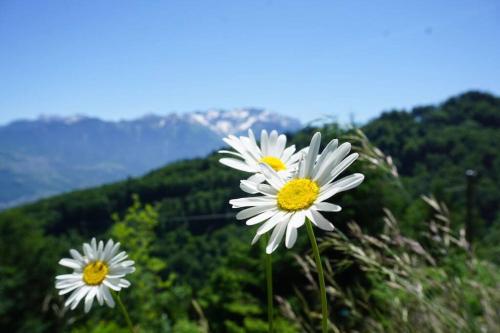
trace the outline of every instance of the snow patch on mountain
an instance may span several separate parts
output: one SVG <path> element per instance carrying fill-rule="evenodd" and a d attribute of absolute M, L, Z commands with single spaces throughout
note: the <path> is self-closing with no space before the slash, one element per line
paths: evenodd
<path fill-rule="evenodd" d="M 120 128 L 125 128 L 134 129 L 140 132 L 147 131 L 147 128 L 158 130 L 173 128 L 181 128 L 185 126 L 193 125 L 205 127 L 220 137 L 226 136 L 230 134 L 237 135 L 245 133 L 251 128 L 258 132 L 262 129 L 270 130 L 275 129 L 279 131 L 292 132 L 299 129 L 303 126 L 297 119 L 272 112 L 259 108 L 237 108 L 232 110 L 214 109 L 184 113 L 172 113 L 165 115 L 147 114 L 139 118 L 135 119 L 115 121 L 105 121 L 98 118 L 81 115 L 64 116 L 50 115 L 40 115 L 37 120 L 30 121 L 28 120 L 21 120 L 13 123 L 23 123 L 71 126 L 79 126 L 91 122 L 97 122 Z"/>
<path fill-rule="evenodd" d="M 298 130 L 301 126 L 300 122 L 296 119 L 270 112 L 264 109 L 252 108 L 240 108 L 232 110 L 211 110 L 203 112 L 196 112 L 185 114 L 186 119 L 190 121 L 207 127 L 219 135 L 224 136 L 230 134 L 238 134 L 243 133 L 257 124 L 261 127 L 266 124 L 271 127 L 277 127 L 277 129 L 293 131 Z"/>

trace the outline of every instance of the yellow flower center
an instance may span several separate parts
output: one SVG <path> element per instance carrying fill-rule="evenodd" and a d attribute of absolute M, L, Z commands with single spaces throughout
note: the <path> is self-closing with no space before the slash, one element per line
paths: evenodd
<path fill-rule="evenodd" d="M 278 158 L 271 156 L 264 156 L 259 162 L 267 164 L 276 171 L 286 170 L 286 165 Z"/>
<path fill-rule="evenodd" d="M 319 192 L 319 187 L 316 182 L 306 178 L 301 178 L 297 179 L 293 179 L 287 182 L 279 192 L 277 196 L 278 206 L 281 210 L 290 211 L 296 211 L 308 208 L 312 205 L 318 196 Z"/>
<path fill-rule="evenodd" d="M 97 285 L 101 284 L 103 280 L 104 280 L 108 273 L 108 266 L 104 262 L 100 261 L 95 261 L 97 262 L 92 262 L 86 265 L 83 272 L 83 281 L 88 285 Z"/>

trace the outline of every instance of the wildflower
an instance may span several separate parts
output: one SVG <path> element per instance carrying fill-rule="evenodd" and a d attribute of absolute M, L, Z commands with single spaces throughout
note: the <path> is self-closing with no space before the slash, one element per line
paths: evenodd
<path fill-rule="evenodd" d="M 248 137 L 242 136 L 238 137 L 231 135 L 223 139 L 227 144 L 237 151 L 220 150 L 221 153 L 230 155 L 234 157 L 225 157 L 220 159 L 221 163 L 232 168 L 245 172 L 254 173 L 250 178 L 241 183 L 241 188 L 247 192 L 253 191 L 253 184 L 259 184 L 266 180 L 259 165 L 263 163 L 267 165 L 284 178 L 288 178 L 296 169 L 301 156 L 301 152 L 295 153 L 296 149 L 294 145 L 285 148 L 287 139 L 283 133 L 279 135 L 277 131 L 273 130 L 270 134 L 265 130 L 261 130 L 261 135 L 260 148 L 257 143 L 253 132 L 250 128 L 248 132 Z"/>
<path fill-rule="evenodd" d="M 342 207 L 325 201 L 338 193 L 351 189 L 359 185 L 364 180 L 364 175 L 356 173 L 336 181 L 333 181 L 358 158 L 358 153 L 349 154 L 351 146 L 348 142 L 337 147 L 338 141 L 333 139 L 319 155 L 321 135 L 318 131 L 313 137 L 307 152 L 300 161 L 298 168 L 289 179 L 283 177 L 274 169 L 267 164 L 261 163 L 260 169 L 267 183 L 253 184 L 249 193 L 255 192 L 263 195 L 230 200 L 233 208 L 246 208 L 237 214 L 236 219 L 245 220 L 247 225 L 263 224 L 258 228 L 257 233 L 252 242 L 253 244 L 264 234 L 273 229 L 272 233 L 266 248 L 268 254 L 272 253 L 278 246 L 284 235 L 286 248 L 291 248 L 295 243 L 297 236 L 297 229 L 302 226 L 307 218 L 317 227 L 324 230 L 331 231 L 335 228 L 320 212 L 339 212 Z"/>
<path fill-rule="evenodd" d="M 56 288 L 60 289 L 59 294 L 63 295 L 71 292 L 71 294 L 65 302 L 65 306 L 74 310 L 85 297 L 84 308 L 86 313 L 91 309 L 94 299 L 97 298 L 98 303 L 102 306 L 104 302 L 110 307 L 114 307 L 115 303 L 109 289 L 117 291 L 130 286 L 130 282 L 123 278 L 128 274 L 135 271 L 134 261 L 130 260 L 126 260 L 128 256 L 125 251 L 118 253 L 120 243 L 115 243 L 109 239 L 104 247 L 103 241 L 96 242 L 94 237 L 90 243 L 83 243 L 83 256 L 79 251 L 72 249 L 69 251 L 72 258 L 64 258 L 59 261 L 60 265 L 74 269 L 73 274 L 67 274 L 56 276 Z"/>

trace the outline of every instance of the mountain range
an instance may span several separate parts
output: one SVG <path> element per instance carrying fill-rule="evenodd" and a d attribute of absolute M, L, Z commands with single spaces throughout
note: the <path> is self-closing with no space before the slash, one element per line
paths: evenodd
<path fill-rule="evenodd" d="M 297 119 L 256 108 L 243 108 L 231 110 L 210 110 L 179 114 L 174 113 L 163 116 L 149 115 L 133 120 L 107 121 L 92 117 L 82 116 L 61 117 L 53 116 L 42 116 L 35 120 L 19 120 L 0 127 L 0 209 L 58 193 L 100 184 L 142 174 L 149 170 L 177 160 L 203 156 L 223 145 L 221 138 L 229 134 L 242 134 L 250 128 L 258 132 L 262 129 L 275 129 L 282 132 L 293 132 L 303 127 Z"/>

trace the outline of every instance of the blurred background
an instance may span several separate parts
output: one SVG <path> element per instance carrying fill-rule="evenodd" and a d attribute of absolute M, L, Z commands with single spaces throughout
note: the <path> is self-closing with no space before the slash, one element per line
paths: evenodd
<path fill-rule="evenodd" d="M 63 309 L 64 301 L 53 288 L 53 276 L 65 271 L 56 266 L 60 257 L 92 236 L 119 239 L 140 268 L 130 279 L 134 287 L 124 293 L 139 332 L 267 332 L 262 245 L 249 246 L 254 230 L 236 221 L 227 200 L 240 197 L 239 180 L 246 176 L 220 165 L 215 151 L 224 146 L 222 137 L 275 129 L 286 134 L 299 149 L 307 145 L 314 131 L 320 130 L 325 140 L 350 141 L 362 157 L 354 169 L 368 176 L 361 188 L 333 199 L 345 209 L 331 217 L 339 232 L 319 234 L 327 268 L 332 332 L 498 332 L 500 328 L 500 158 L 497 145 L 500 139 L 500 2 L 492 0 L 422 1 L 0 1 L 0 275 L 0 328 L 7 332 L 121 332 L 126 327 L 114 310 L 93 308 L 91 315 Z M 275 256 L 277 323 L 279 332 L 316 332 L 319 307 L 306 236 L 302 234 L 294 250 L 280 249 Z"/>

